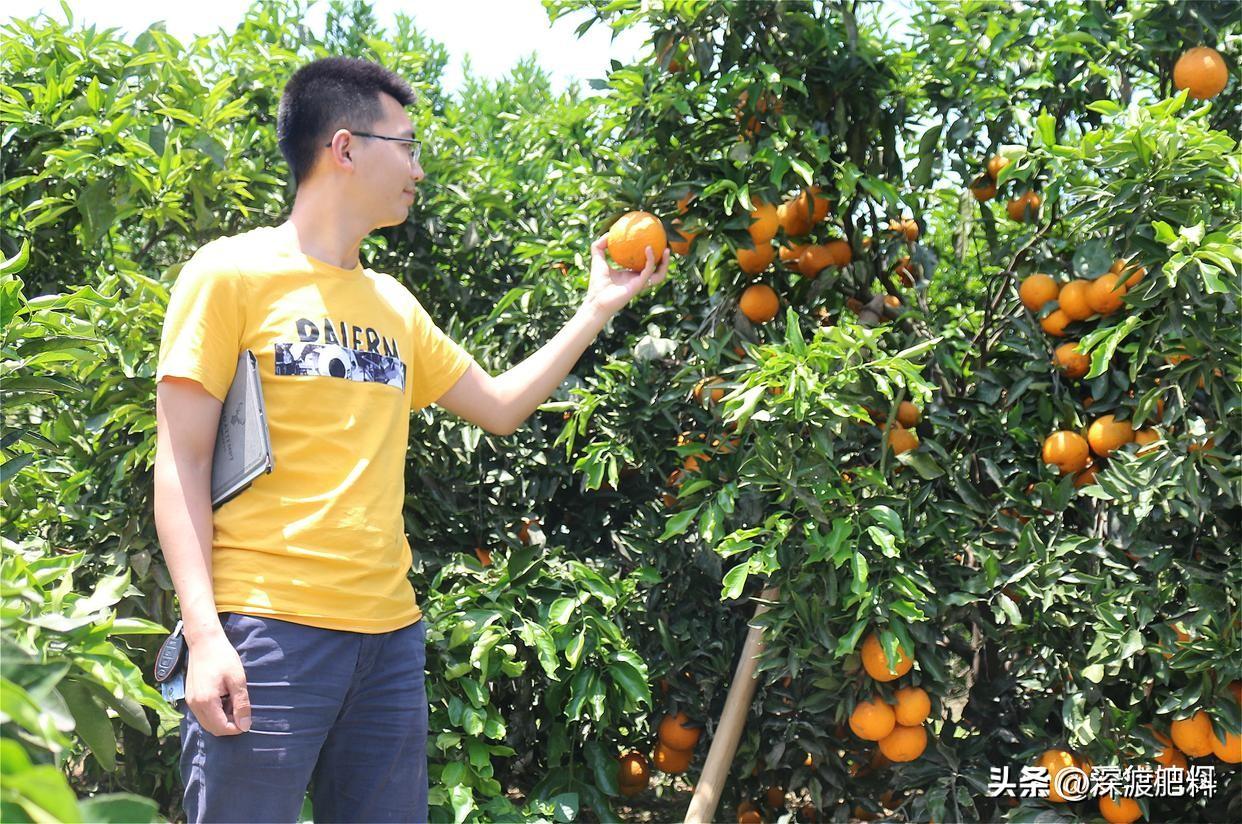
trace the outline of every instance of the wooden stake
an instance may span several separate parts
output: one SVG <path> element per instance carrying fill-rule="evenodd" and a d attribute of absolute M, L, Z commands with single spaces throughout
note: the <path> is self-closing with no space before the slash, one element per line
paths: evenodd
<path fill-rule="evenodd" d="M 755 672 L 757 658 L 763 649 L 762 628 L 751 625 L 749 629 L 727 698 L 701 775 L 697 783 L 684 820 L 688 824 L 705 824 L 713 821 L 728 772 L 734 758 L 756 687 Z M 760 594 L 762 601 L 774 601 L 779 595 L 779 587 L 769 587 Z M 753 618 L 757 618 L 768 610 L 767 604 L 761 603 L 756 606 Z"/>

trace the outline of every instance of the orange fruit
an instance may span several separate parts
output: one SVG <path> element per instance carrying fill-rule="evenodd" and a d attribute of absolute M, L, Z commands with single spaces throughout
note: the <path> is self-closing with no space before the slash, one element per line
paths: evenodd
<path fill-rule="evenodd" d="M 693 392 L 693 396 L 696 401 L 701 403 L 704 388 L 717 384 L 721 384 L 725 381 L 718 376 L 711 376 L 702 380 L 695 385 Z M 710 392 L 710 401 L 717 404 L 725 396 L 725 390 L 722 388 L 713 388 Z"/>
<path fill-rule="evenodd" d="M 1084 470 L 1076 474 L 1073 482 L 1074 488 L 1081 488 L 1095 482 L 1100 466 L 1098 463 L 1090 462 Z"/>
<path fill-rule="evenodd" d="M 887 659 L 878 634 L 872 631 L 864 641 L 861 652 L 862 663 L 867 673 L 875 680 L 885 682 L 895 680 L 909 672 L 913 665 L 913 661 L 906 650 L 899 645 L 897 653 L 899 659 L 891 665 Z"/>
<path fill-rule="evenodd" d="M 1143 816 L 1138 804 L 1133 798 L 1125 797 L 1119 797 L 1115 799 L 1108 795 L 1101 795 L 1098 804 L 1102 817 L 1111 824 L 1131 824 Z"/>
<path fill-rule="evenodd" d="M 835 239 L 827 242 L 824 246 L 830 253 L 832 260 L 831 265 L 842 266 L 849 265 L 852 261 L 852 250 L 849 243 L 845 240 L 839 239 Z"/>
<path fill-rule="evenodd" d="M 1063 430 L 1052 433 L 1044 440 L 1042 451 L 1043 463 L 1057 466 L 1062 474 L 1076 473 L 1085 468 L 1088 462 L 1090 453 L 1088 441 L 1076 432 Z"/>
<path fill-rule="evenodd" d="M 750 275 L 755 275 L 759 274 L 769 267 L 775 258 L 775 249 L 770 242 L 764 242 L 756 245 L 754 249 L 737 248 L 736 255 L 738 262 L 743 272 Z"/>
<path fill-rule="evenodd" d="M 661 743 L 670 748 L 682 751 L 692 750 L 697 744 L 702 732 L 701 728 L 685 726 L 691 719 L 683 712 L 679 712 L 675 715 L 668 714 L 662 720 L 659 726 L 659 738 Z"/>
<path fill-rule="evenodd" d="M 923 723 L 930 716 L 931 707 L 930 698 L 923 688 L 915 686 L 910 686 L 899 689 L 895 693 L 897 704 L 895 710 L 895 716 L 897 723 L 906 726 L 915 726 Z"/>
<path fill-rule="evenodd" d="M 1057 309 L 1040 320 L 1040 326 L 1046 333 L 1054 337 L 1064 337 L 1066 328 L 1072 320 L 1063 309 Z"/>
<path fill-rule="evenodd" d="M 779 226 L 776 206 L 756 200 L 753 201 L 755 208 L 749 213 L 753 221 L 747 229 L 756 247 L 769 243 L 775 236 Z"/>
<path fill-rule="evenodd" d="M 914 427 L 921 421 L 921 410 L 914 403 L 907 401 L 902 401 L 899 405 L 896 417 L 898 422 L 904 427 Z"/>
<path fill-rule="evenodd" d="M 621 786 L 623 795 L 633 795 L 640 791 L 647 786 L 649 779 L 649 762 L 645 755 L 637 751 L 631 751 L 621 756 L 618 760 L 618 782 Z M 631 792 L 626 792 L 627 787 L 636 788 Z"/>
<path fill-rule="evenodd" d="M 1221 760 L 1231 764 L 1242 763 L 1242 736 L 1233 732 L 1227 731 L 1224 741 L 1213 732 L 1211 745 L 1213 753 Z"/>
<path fill-rule="evenodd" d="M 916 726 L 897 725 L 890 734 L 878 742 L 879 751 L 891 761 L 901 763 L 915 760 L 925 751 L 927 743 L 927 736 L 925 728 L 921 724 Z"/>
<path fill-rule="evenodd" d="M 1175 86 L 1178 90 L 1189 89 L 1189 96 L 1196 99 L 1208 99 L 1214 97 L 1224 89 L 1228 82 L 1228 69 L 1223 58 L 1215 49 L 1205 46 L 1198 46 L 1188 50 L 1181 55 L 1174 66 L 1173 77 Z"/>
<path fill-rule="evenodd" d="M 531 519 L 523 518 L 523 523 L 519 530 L 518 535 L 519 540 L 525 544 L 530 544 L 530 539 L 528 526 L 532 523 L 538 525 L 541 523 L 539 518 L 536 517 Z"/>
<path fill-rule="evenodd" d="M 765 799 L 769 807 L 776 809 L 784 807 L 785 803 L 785 792 L 783 787 L 774 786 L 768 788 L 765 794 Z"/>
<path fill-rule="evenodd" d="M 1060 345 L 1055 349 L 1053 361 L 1055 365 L 1069 379 L 1079 379 L 1088 372 L 1090 367 L 1090 359 L 1079 351 L 1077 342 L 1068 342 Z"/>
<path fill-rule="evenodd" d="M 1117 259 L 1110 269 L 1110 273 L 1119 275 L 1124 273 L 1128 273 L 1125 283 L 1126 288 L 1133 288 L 1146 275 L 1146 269 L 1136 263 L 1129 265 L 1125 259 Z"/>
<path fill-rule="evenodd" d="M 1042 197 L 1034 192 L 1028 191 L 1011 200 L 1007 205 L 1007 213 L 1011 220 L 1021 223 L 1026 222 L 1032 222 L 1038 218 L 1039 210 L 1042 204 Z"/>
<path fill-rule="evenodd" d="M 1171 725 L 1170 732 L 1173 742 L 1178 749 L 1190 757 L 1202 757 L 1210 754 L 1213 750 L 1214 735 L 1209 717 L 1204 711 L 1199 710 L 1189 717 L 1173 721 Z"/>
<path fill-rule="evenodd" d="M 753 284 L 744 291 L 739 301 L 739 307 L 743 314 L 753 323 L 765 323 L 774 318 L 779 310 L 779 300 L 774 290 L 766 284 Z"/>
<path fill-rule="evenodd" d="M 834 265 L 835 258 L 831 250 L 822 245 L 806 245 L 798 259 L 797 268 L 804 277 L 813 278 L 817 276 L 822 269 L 830 265 Z"/>
<path fill-rule="evenodd" d="M 849 718 L 849 727 L 854 734 L 863 740 L 878 741 L 891 733 L 896 725 L 895 715 L 893 709 L 879 697 L 875 696 L 868 701 L 860 701 L 854 709 Z"/>
<path fill-rule="evenodd" d="M 685 772 L 688 768 L 693 754 L 692 751 L 673 749 L 661 742 L 657 744 L 653 753 L 653 762 L 656 768 L 668 774 L 677 774 Z"/>
<path fill-rule="evenodd" d="M 1191 443 L 1188 447 L 1188 452 L 1198 452 L 1204 450 L 1210 450 L 1214 448 L 1216 444 L 1214 437 L 1209 436 L 1206 440 L 1201 442 Z"/>
<path fill-rule="evenodd" d="M 664 253 L 667 243 L 666 233 L 659 219 L 653 214 L 643 211 L 631 211 L 622 216 L 613 224 L 608 233 L 607 249 L 614 261 L 626 269 L 641 270 L 647 265 L 646 247 L 651 246 L 657 266 Z"/>
<path fill-rule="evenodd" d="M 899 298 L 895 295 L 884 295 L 883 302 L 884 306 L 890 309 L 899 309 L 902 304 Z"/>
<path fill-rule="evenodd" d="M 1235 702 L 1242 706 L 1242 681 L 1235 680 L 1230 683 L 1229 687 L 1233 694 Z"/>
<path fill-rule="evenodd" d="M 889 225 L 889 230 L 895 234 L 902 236 L 908 241 L 912 242 L 918 239 L 920 232 L 917 222 L 912 219 L 903 219 L 899 220 L 890 220 Z"/>
<path fill-rule="evenodd" d="M 1127 288 L 1123 283 L 1119 285 L 1120 275 L 1109 273 L 1094 280 L 1087 289 L 1086 298 L 1088 306 L 1095 312 L 1104 315 L 1110 315 L 1122 307 Z"/>
<path fill-rule="evenodd" d="M 689 192 L 676 202 L 677 210 L 679 215 L 684 215 L 687 211 L 690 203 L 695 199 L 696 195 L 691 192 Z"/>
<path fill-rule="evenodd" d="M 783 202 L 777 209 L 779 226 L 789 238 L 807 234 L 812 227 L 811 216 L 806 204 L 801 197 Z"/>
<path fill-rule="evenodd" d="M 808 248 L 808 244 L 792 244 L 779 247 L 778 254 L 780 261 L 794 268 L 798 267 L 800 258 L 803 252 Z"/>
<path fill-rule="evenodd" d="M 1146 446 L 1155 443 L 1161 439 L 1160 433 L 1155 428 L 1145 428 L 1135 431 L 1134 442 L 1142 446 Z M 1155 452 L 1156 448 L 1152 447 L 1145 449 L 1140 449 L 1136 452 L 1138 456 L 1144 456 Z"/>
<path fill-rule="evenodd" d="M 1049 799 L 1055 802 L 1062 802 L 1066 800 L 1055 788 L 1055 780 L 1060 771 L 1068 768 L 1077 766 L 1072 754 L 1064 750 L 1056 749 L 1048 749 L 1040 756 L 1037 765 L 1047 770 L 1049 777 Z"/>
<path fill-rule="evenodd" d="M 701 232 L 697 231 L 687 232 L 681 228 L 681 219 L 674 219 L 675 230 L 682 240 L 669 240 L 669 247 L 673 253 L 683 256 L 688 255 L 693 242 Z"/>
<path fill-rule="evenodd" d="M 997 193 L 997 188 L 995 183 L 990 177 L 984 176 L 980 176 L 971 183 L 969 188 L 973 197 L 979 202 L 985 202 L 994 198 Z"/>
<path fill-rule="evenodd" d="M 475 547 L 474 552 L 481 565 L 485 567 L 490 566 L 492 562 L 490 550 L 482 547 Z"/>
<path fill-rule="evenodd" d="M 909 256 L 905 256 L 899 259 L 892 272 L 900 279 L 900 281 L 903 285 L 909 287 L 913 286 L 916 280 L 914 271 L 911 266 Z"/>
<path fill-rule="evenodd" d="M 737 818 L 738 824 L 763 824 L 763 818 L 758 810 L 751 809 L 746 811 L 740 811 Z"/>
<path fill-rule="evenodd" d="M 1092 315 L 1093 311 L 1087 301 L 1087 292 L 1092 282 L 1080 279 L 1076 279 L 1062 287 L 1057 299 L 1059 309 L 1065 313 L 1071 320 L 1085 320 Z"/>
<path fill-rule="evenodd" d="M 1134 441 L 1135 433 L 1133 426 L 1129 421 L 1117 421 L 1114 415 L 1109 414 L 1096 419 L 1088 429 L 1087 438 L 1092 450 L 1097 455 L 1105 457 L 1121 446 Z"/>
<path fill-rule="evenodd" d="M 919 441 L 917 434 L 911 430 L 902 427 L 898 425 L 886 433 L 885 442 L 893 451 L 895 455 L 900 455 L 918 447 Z"/>
<path fill-rule="evenodd" d="M 1049 275 L 1037 273 L 1026 277 L 1020 285 L 1019 292 L 1020 300 L 1026 308 L 1033 312 L 1039 312 L 1046 303 L 1056 299 L 1060 290 L 1059 284 Z"/>
<path fill-rule="evenodd" d="M 988 176 L 994 180 L 998 177 L 1002 169 L 1009 165 L 1011 161 L 1007 158 L 1000 155 L 995 155 L 987 161 L 986 168 Z"/>

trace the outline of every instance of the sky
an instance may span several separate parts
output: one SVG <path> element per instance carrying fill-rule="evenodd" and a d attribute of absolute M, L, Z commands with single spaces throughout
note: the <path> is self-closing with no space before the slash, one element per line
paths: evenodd
<path fill-rule="evenodd" d="M 420 31 L 443 44 L 451 57 L 443 83 L 447 91 L 456 91 L 461 85 L 463 59 L 468 57 L 473 74 L 495 79 L 504 75 L 522 58 L 533 54 L 551 77 L 554 88 L 562 90 L 573 82 L 605 77 L 612 58 L 630 64 L 645 50 L 646 29 L 629 29 L 612 41 L 609 27 L 597 23 L 581 39 L 575 35 L 576 26 L 586 18 L 582 14 L 563 18 L 552 26 L 539 0 L 372 0 L 375 16 L 387 28 L 398 10 L 412 17 Z M 180 2 L 165 0 L 69 0 L 76 21 L 120 28 L 132 37 L 157 20 L 165 21 L 168 32 L 183 40 L 235 26 L 242 18 L 250 0 L 210 0 L 206 2 Z M 4 0 L 0 22 L 10 17 L 29 17 L 44 11 L 61 21 L 65 19 L 58 0 Z M 314 4 L 307 19 L 313 31 L 321 31 L 328 4 L 323 0 Z"/>

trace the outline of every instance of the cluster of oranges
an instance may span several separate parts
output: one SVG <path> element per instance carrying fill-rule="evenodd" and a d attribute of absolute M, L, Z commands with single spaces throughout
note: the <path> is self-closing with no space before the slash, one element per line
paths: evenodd
<path fill-rule="evenodd" d="M 1189 764 L 1187 756 L 1199 758 L 1212 755 L 1229 764 L 1242 763 L 1242 737 L 1228 731 L 1223 739 L 1216 735 L 1206 711 L 1199 710 L 1189 717 L 1172 721 L 1169 736 L 1165 736 L 1150 725 L 1146 725 L 1162 748 L 1154 761 L 1162 767 L 1186 770 Z M 1046 770 L 1049 778 L 1049 800 L 1060 803 L 1068 800 L 1057 791 L 1057 775 L 1068 768 L 1075 768 L 1089 774 L 1094 767 L 1089 760 L 1064 749 L 1055 748 L 1044 751 L 1037 760 L 1036 765 Z M 1101 816 L 1111 824 L 1132 824 L 1143 815 L 1135 798 L 1106 796 L 1100 796 L 1098 804 Z M 1229 685 L 1235 700 L 1242 706 L 1242 682 L 1234 681 Z"/>
<path fill-rule="evenodd" d="M 877 742 L 880 753 L 891 762 L 899 763 L 912 761 L 922 755 L 927 745 L 925 723 L 931 712 L 930 698 L 924 689 L 917 686 L 906 686 L 896 690 L 894 694 L 895 704 L 890 704 L 877 695 L 866 701 L 860 701 L 850 715 L 849 726 L 854 734 L 864 740 Z M 861 652 L 862 664 L 868 675 L 876 681 L 885 683 L 897 680 L 909 672 L 914 662 L 904 648 L 898 647 L 896 662 L 891 663 L 885 654 L 878 635 L 872 631 L 864 641 Z"/>
<path fill-rule="evenodd" d="M 651 764 L 661 771 L 670 774 L 681 774 L 688 769 L 702 732 L 701 728 L 691 725 L 688 716 L 683 712 L 665 715 L 658 728 L 658 738 L 650 761 L 642 752 L 634 750 L 623 754 L 618 758 L 618 782 L 621 794 L 628 797 L 638 794 L 648 787 Z"/>
<path fill-rule="evenodd" d="M 985 163 L 985 170 L 971 181 L 969 187 L 972 195 L 978 202 L 985 202 L 995 198 L 998 192 L 997 181 L 1002 170 L 1011 164 L 1011 160 L 1001 155 L 994 155 Z M 1025 190 L 1008 201 L 1006 211 L 1010 219 L 1018 223 L 1032 222 L 1037 219 L 1042 205 L 1042 196 L 1031 190 Z"/>

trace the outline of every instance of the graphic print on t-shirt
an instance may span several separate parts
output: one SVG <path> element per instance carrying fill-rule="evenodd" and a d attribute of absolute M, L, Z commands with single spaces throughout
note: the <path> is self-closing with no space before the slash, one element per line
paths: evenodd
<path fill-rule="evenodd" d="M 336 324 L 329 318 L 323 318 L 321 334 L 319 325 L 305 318 L 295 321 L 299 342 L 275 342 L 275 376 L 321 376 L 339 378 L 361 382 L 384 383 L 405 391 L 406 365 L 400 358 L 395 339 L 383 337 L 370 327 L 350 326 L 343 322 Z"/>

